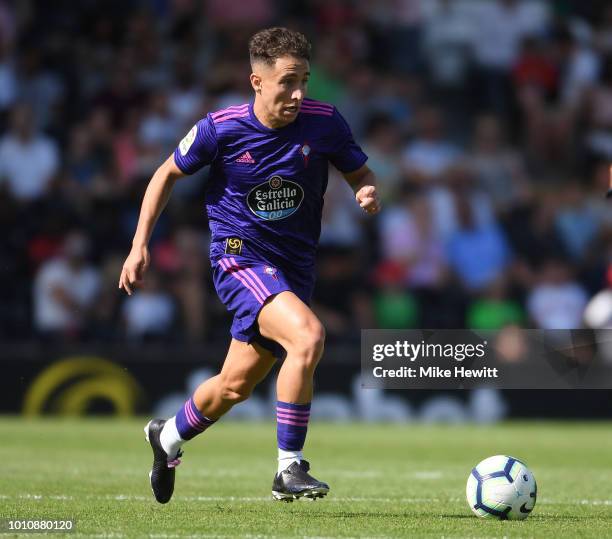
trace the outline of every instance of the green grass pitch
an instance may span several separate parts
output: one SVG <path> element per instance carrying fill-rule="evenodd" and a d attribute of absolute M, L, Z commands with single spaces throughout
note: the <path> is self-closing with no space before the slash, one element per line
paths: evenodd
<path fill-rule="evenodd" d="M 178 469 L 174 500 L 163 506 L 153 501 L 148 482 L 151 453 L 141 429 L 147 420 L 28 420 L 0 417 L 0 517 L 23 519 L 76 519 L 76 531 L 68 537 L 244 537 L 253 538 L 276 537 L 436 537 L 440 538 L 531 537 L 604 537 L 612 535 L 612 431 L 610 423 L 507 423 L 490 427 L 311 423 L 305 454 L 311 460 L 313 475 L 331 483 L 331 494 L 323 500 L 282 503 L 271 500 L 270 488 L 276 462 L 275 427 L 273 423 L 220 423 L 186 446 L 183 463 Z M 537 505 L 531 516 L 524 522 L 483 521 L 472 515 L 465 501 L 464 488 L 471 467 L 484 458 L 501 452 L 523 459 L 535 473 L 539 488 Z"/>

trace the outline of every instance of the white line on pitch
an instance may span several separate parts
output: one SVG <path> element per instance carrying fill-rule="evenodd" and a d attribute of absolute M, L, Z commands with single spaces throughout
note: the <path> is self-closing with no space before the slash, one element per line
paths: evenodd
<path fill-rule="evenodd" d="M 152 501 L 152 496 L 123 494 L 107 495 L 81 495 L 77 496 L 61 495 L 48 495 L 28 493 L 16 495 L 0 495 L 0 499 L 45 500 L 68 501 L 85 499 L 90 500 L 139 501 Z M 351 502 L 356 503 L 404 503 L 408 504 L 429 503 L 462 503 L 464 499 L 459 497 L 437 498 L 400 497 L 396 498 L 386 497 L 336 497 L 330 496 L 324 501 L 335 503 Z M 178 495 L 173 498 L 180 501 L 213 502 L 272 502 L 272 498 L 267 496 L 253 497 L 227 496 L 184 496 Z M 603 506 L 612 506 L 612 499 L 603 499 L 557 500 L 544 498 L 538 500 L 538 504 L 551 505 L 580 505 Z"/>

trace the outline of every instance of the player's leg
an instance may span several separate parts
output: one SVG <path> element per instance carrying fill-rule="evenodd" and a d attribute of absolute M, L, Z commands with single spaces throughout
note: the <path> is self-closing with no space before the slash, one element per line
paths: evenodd
<path fill-rule="evenodd" d="M 150 476 L 152 490 L 158 502 L 167 503 L 171 498 L 174 487 L 175 467 L 180 463 L 181 445 L 203 432 L 236 404 L 243 401 L 249 397 L 253 389 L 269 372 L 275 361 L 272 353 L 255 343 L 249 344 L 233 339 L 220 373 L 202 383 L 175 416 L 167 420 L 155 419 L 148 423 L 144 430 L 154 452 L 154 461 Z"/>
<path fill-rule="evenodd" d="M 314 372 L 323 352 L 325 336 L 325 331 L 320 321 L 308 306 L 292 292 L 286 291 L 275 295 L 261 310 L 258 317 L 259 328 L 262 335 L 281 344 L 287 352 L 287 357 L 279 372 L 277 383 L 277 395 L 280 400 L 302 404 L 311 403 L 313 391 L 312 386 Z"/>
<path fill-rule="evenodd" d="M 184 442 L 203 432 L 236 404 L 247 399 L 256 385 L 268 374 L 275 361 L 273 354 L 256 343 L 250 344 L 232 339 L 222 370 L 219 374 L 203 382 L 176 415 L 168 420 L 161 435 L 161 444 L 172 459 Z"/>
<path fill-rule="evenodd" d="M 227 412 L 236 404 L 248 399 L 255 386 L 265 378 L 274 364 L 275 359 L 270 351 L 255 343 L 250 344 L 232 339 L 228 353 L 221 371 L 218 375 L 203 382 L 195 391 L 193 397 L 194 402 L 199 411 L 205 416 L 215 420 L 219 418 Z"/>
<path fill-rule="evenodd" d="M 259 313 L 258 320 L 260 333 L 265 337 L 281 344 L 288 353 L 280 370 L 277 381 L 277 434 L 279 458 L 278 470 L 273 483 L 273 495 L 278 499 L 289 501 L 302 496 L 315 498 L 324 496 L 329 490 L 328 485 L 315 479 L 308 474 L 309 464 L 301 456 L 306 437 L 313 391 L 312 387 L 314 372 L 323 352 L 325 335 L 323 326 L 309 307 L 292 292 L 286 291 L 278 294 L 266 303 Z"/>

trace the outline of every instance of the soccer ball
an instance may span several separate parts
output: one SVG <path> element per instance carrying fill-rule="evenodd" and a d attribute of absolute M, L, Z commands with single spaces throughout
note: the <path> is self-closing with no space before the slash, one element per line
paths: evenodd
<path fill-rule="evenodd" d="M 521 520 L 527 518 L 535 506 L 537 494 L 537 484 L 532 473 L 523 462 L 510 456 L 496 455 L 483 460 L 473 468 L 467 481 L 466 490 L 467 501 L 472 511 L 479 517 L 500 519 Z"/>

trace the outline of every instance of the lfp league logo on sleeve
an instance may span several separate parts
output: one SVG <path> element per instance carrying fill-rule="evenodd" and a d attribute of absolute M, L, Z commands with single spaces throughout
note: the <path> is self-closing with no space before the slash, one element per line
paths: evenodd
<path fill-rule="evenodd" d="M 197 133 L 197 125 L 196 123 L 187 134 L 181 141 L 179 144 L 179 150 L 181 155 L 184 156 L 187 154 L 190 148 L 195 140 Z"/>

